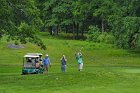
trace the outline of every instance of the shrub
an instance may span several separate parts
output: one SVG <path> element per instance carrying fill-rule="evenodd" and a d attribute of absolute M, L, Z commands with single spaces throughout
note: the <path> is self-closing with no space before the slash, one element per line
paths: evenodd
<path fill-rule="evenodd" d="M 116 39 L 116 45 L 120 48 L 127 48 L 125 49 L 130 48 L 135 48 L 139 46 L 139 41 L 140 37 L 139 39 L 140 33 L 140 25 L 139 27 L 140 23 L 140 18 L 138 17 L 123 17 L 119 20 L 115 20 L 112 24 L 113 24 L 112 29 L 113 27 L 112 31 Z"/>
<path fill-rule="evenodd" d="M 96 26 L 89 26 L 89 29 L 87 37 L 88 40 L 91 41 L 97 42 L 97 39 L 100 34 L 101 34 L 100 29 Z"/>
<path fill-rule="evenodd" d="M 97 39 L 97 42 L 101 42 L 105 43 L 114 44 L 115 40 L 115 37 L 110 33 L 104 32 L 100 34 Z"/>
<path fill-rule="evenodd" d="M 99 42 L 107 43 L 112 44 L 114 44 L 115 40 L 115 38 L 112 34 L 112 33 L 103 32 L 101 33 L 100 29 L 96 26 L 89 26 L 88 36 L 87 37 L 88 41 Z"/>

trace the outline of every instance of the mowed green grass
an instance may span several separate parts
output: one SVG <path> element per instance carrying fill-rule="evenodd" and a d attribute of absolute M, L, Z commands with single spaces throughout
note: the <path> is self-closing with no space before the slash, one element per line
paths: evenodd
<path fill-rule="evenodd" d="M 112 45 L 95 43 L 90 43 L 85 41 L 69 40 L 65 40 L 49 37 L 44 33 L 41 33 L 40 36 L 43 40 L 44 42 L 47 46 L 47 50 L 41 50 L 38 46 L 31 44 L 30 43 L 26 44 L 24 49 L 8 49 L 7 47 L 7 43 L 4 37 L 0 42 L 0 93 L 56 93 L 110 93 L 140 93 L 140 58 L 140 54 L 125 50 L 117 49 Z M 27 75 L 21 75 L 23 56 L 29 52 L 29 53 L 34 52 L 41 52 L 44 56 L 47 52 L 48 53 L 51 60 L 52 66 L 49 70 L 49 74 Z M 84 70 L 80 72 L 78 72 L 77 68 L 77 64 L 74 55 L 80 49 L 82 50 L 84 63 Z M 67 65 L 67 72 L 65 73 L 61 73 L 60 66 L 60 58 L 61 58 L 63 54 L 65 54 L 68 60 Z"/>

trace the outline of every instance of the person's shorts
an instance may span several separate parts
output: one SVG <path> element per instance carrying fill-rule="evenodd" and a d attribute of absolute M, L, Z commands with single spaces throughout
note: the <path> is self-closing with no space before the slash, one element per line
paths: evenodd
<path fill-rule="evenodd" d="M 79 64 L 78 65 L 78 69 L 83 69 L 83 63 Z"/>
<path fill-rule="evenodd" d="M 48 67 L 48 65 L 44 65 L 44 67 Z"/>
<path fill-rule="evenodd" d="M 61 68 L 66 69 L 66 65 L 62 65 Z"/>

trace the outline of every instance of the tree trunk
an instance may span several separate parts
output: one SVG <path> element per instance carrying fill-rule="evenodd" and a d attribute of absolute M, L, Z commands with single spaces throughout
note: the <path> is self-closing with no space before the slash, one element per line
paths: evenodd
<path fill-rule="evenodd" d="M 84 36 L 84 22 L 82 22 L 82 25 L 81 34 L 82 40 Z"/>
<path fill-rule="evenodd" d="M 75 22 L 73 22 L 73 39 L 75 39 Z"/>
<path fill-rule="evenodd" d="M 69 32 L 68 31 L 67 24 L 65 27 L 65 33 Z"/>
<path fill-rule="evenodd" d="M 51 36 L 52 34 L 52 26 L 48 28 L 48 30 Z"/>
<path fill-rule="evenodd" d="M 101 22 L 102 28 L 102 32 L 104 32 L 104 21 L 102 17 L 102 24 Z"/>
<path fill-rule="evenodd" d="M 61 33 L 62 30 L 60 24 L 59 27 L 58 33 Z"/>
<path fill-rule="evenodd" d="M 57 27 L 55 35 L 58 35 L 59 29 L 59 25 L 57 25 Z"/>
<path fill-rule="evenodd" d="M 129 39 L 129 44 L 130 48 L 135 48 L 136 46 L 136 41 L 139 34 L 139 32 L 136 32 L 132 34 L 130 40 Z"/>
<path fill-rule="evenodd" d="M 78 40 L 79 32 L 79 23 L 77 23 L 76 26 L 76 32 L 77 36 L 76 34 Z"/>

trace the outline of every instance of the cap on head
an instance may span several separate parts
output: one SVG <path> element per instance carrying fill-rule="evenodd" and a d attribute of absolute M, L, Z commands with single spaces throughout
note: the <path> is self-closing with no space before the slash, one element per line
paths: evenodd
<path fill-rule="evenodd" d="M 50 55 L 46 54 L 46 58 L 47 57 Z"/>
<path fill-rule="evenodd" d="M 65 57 L 65 55 L 62 56 Z"/>

